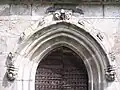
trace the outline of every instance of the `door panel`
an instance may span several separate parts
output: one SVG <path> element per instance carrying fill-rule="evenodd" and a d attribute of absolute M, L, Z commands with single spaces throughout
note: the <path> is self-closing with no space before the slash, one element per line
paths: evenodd
<path fill-rule="evenodd" d="M 88 77 L 87 73 L 86 68 L 83 62 L 78 55 L 77 55 L 71 50 L 65 47 L 60 47 L 53 51 L 44 58 L 40 63 L 37 69 L 35 79 L 35 90 L 88 90 Z"/>

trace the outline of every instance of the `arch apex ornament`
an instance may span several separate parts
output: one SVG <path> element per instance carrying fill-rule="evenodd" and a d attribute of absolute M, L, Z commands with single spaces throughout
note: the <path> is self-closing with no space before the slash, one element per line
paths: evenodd
<path fill-rule="evenodd" d="M 69 20 L 70 19 L 72 15 L 72 11 L 70 11 L 70 10 L 66 12 L 64 9 L 59 10 L 61 11 L 56 11 L 53 15 L 54 19 L 57 20 Z"/>

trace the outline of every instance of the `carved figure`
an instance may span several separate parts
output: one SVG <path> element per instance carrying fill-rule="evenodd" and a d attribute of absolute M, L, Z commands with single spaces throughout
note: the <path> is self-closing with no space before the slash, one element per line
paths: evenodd
<path fill-rule="evenodd" d="M 115 80 L 115 73 L 116 75 L 114 68 L 113 70 L 113 66 L 109 65 L 111 66 L 107 66 L 109 67 L 107 68 L 105 76 L 106 76 L 106 80 L 111 82 Z"/>
<path fill-rule="evenodd" d="M 10 52 L 7 57 L 7 63 L 6 61 L 7 71 L 6 72 L 8 80 L 10 81 L 14 81 L 17 75 L 17 68 L 15 68 L 13 61 L 13 59 L 14 55 Z"/>

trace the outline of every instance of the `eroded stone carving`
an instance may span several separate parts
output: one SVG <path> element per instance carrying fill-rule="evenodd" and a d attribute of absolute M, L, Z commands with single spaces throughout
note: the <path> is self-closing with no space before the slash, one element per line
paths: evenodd
<path fill-rule="evenodd" d="M 78 23 L 83 26 L 85 26 L 85 24 L 83 20 L 79 20 Z"/>
<path fill-rule="evenodd" d="M 63 9 L 59 10 L 61 11 L 56 11 L 53 15 L 55 20 L 69 20 L 72 15 L 72 11 L 67 11 Z"/>
<path fill-rule="evenodd" d="M 8 80 L 13 81 L 14 81 L 17 75 L 17 70 L 13 64 L 11 64 L 7 69 L 7 76 Z"/>
<path fill-rule="evenodd" d="M 22 32 L 18 41 L 18 43 L 21 43 L 24 39 L 25 35 L 24 31 L 23 34 Z"/>
<path fill-rule="evenodd" d="M 77 13 L 81 14 L 79 15 L 84 14 L 82 10 L 78 8 L 63 8 L 53 7 L 49 7 L 48 9 L 47 7 L 46 13 L 52 13 L 55 20 L 69 20 L 72 16 L 73 13 Z"/>
<path fill-rule="evenodd" d="M 110 82 L 114 81 L 115 79 L 115 74 L 116 76 L 115 70 L 114 70 L 112 65 L 109 65 L 107 68 L 105 75 L 106 76 L 106 80 Z"/>
<path fill-rule="evenodd" d="M 12 52 L 10 52 L 7 57 L 7 61 L 6 64 L 7 66 L 11 65 L 12 62 L 13 64 L 13 60 L 14 54 L 13 56 Z"/>
<path fill-rule="evenodd" d="M 100 32 L 97 34 L 97 37 L 102 41 L 104 37 Z"/>
<path fill-rule="evenodd" d="M 9 81 L 14 81 L 17 75 L 17 69 L 14 64 L 13 61 L 14 55 L 10 52 L 7 57 L 7 63 L 6 61 L 7 68 L 7 72 L 6 70 L 7 77 Z"/>
<path fill-rule="evenodd" d="M 116 58 L 113 52 L 110 52 L 109 55 L 111 59 L 111 61 L 115 61 Z"/>

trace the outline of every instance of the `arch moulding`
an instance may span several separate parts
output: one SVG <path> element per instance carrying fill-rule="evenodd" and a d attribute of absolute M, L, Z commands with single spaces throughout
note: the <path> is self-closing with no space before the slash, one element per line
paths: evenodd
<path fill-rule="evenodd" d="M 37 67 L 42 59 L 44 58 L 46 54 L 47 54 L 52 50 L 58 47 L 63 46 L 67 47 L 71 49 L 79 55 L 79 56 L 83 61 L 86 67 L 88 73 L 88 77 L 89 81 L 88 82 L 89 84 L 88 89 L 91 90 L 103 90 L 107 87 L 107 83 L 108 83 L 105 77 L 106 72 L 105 71 L 110 64 L 111 66 L 111 61 L 108 54 L 110 52 L 110 48 L 109 47 L 105 47 L 104 42 L 106 42 L 109 44 L 108 40 L 104 37 L 102 41 L 97 35 L 100 32 L 91 27 L 83 20 L 83 21 L 79 23 L 78 24 L 79 20 L 73 20 L 72 18 L 69 20 L 61 20 L 55 21 L 57 20 L 51 20 L 52 16 L 50 15 L 48 19 L 48 17 L 44 18 L 44 21 L 38 22 L 35 26 L 28 29 L 24 32 L 25 34 L 25 36 L 23 40 L 18 46 L 18 47 L 15 52 L 16 54 L 14 63 L 17 68 L 18 66 L 18 72 L 16 80 L 17 82 L 17 90 L 35 90 L 35 76 Z M 84 22 L 84 26 L 83 24 Z"/>

